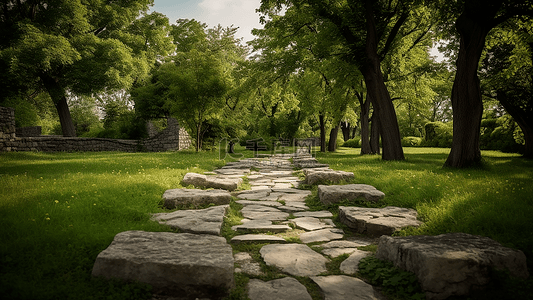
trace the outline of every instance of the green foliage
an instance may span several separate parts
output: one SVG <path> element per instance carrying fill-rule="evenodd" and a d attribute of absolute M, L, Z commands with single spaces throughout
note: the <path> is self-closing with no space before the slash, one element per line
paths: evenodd
<path fill-rule="evenodd" d="M 443 148 L 447 147 L 451 147 L 452 143 L 453 133 L 453 127 L 451 123 L 433 122 L 429 122 L 424 126 L 425 130 L 425 140 L 421 144 L 422 146 L 431 147 L 439 147 Z"/>
<path fill-rule="evenodd" d="M 373 285 L 378 285 L 382 287 L 384 292 L 399 299 L 425 299 L 425 295 L 420 288 L 417 278 L 413 273 L 408 272 L 395 268 L 391 262 L 378 259 L 373 256 L 369 256 L 362 259 L 359 264 L 359 274 L 369 281 Z"/>
<path fill-rule="evenodd" d="M 522 131 L 510 115 L 505 115 L 496 119 L 483 119 L 481 125 L 480 148 L 486 150 L 500 150 L 504 152 L 512 152 L 516 153 L 521 151 L 521 145 L 517 142 L 517 138 L 520 142 L 521 133 Z"/>
<path fill-rule="evenodd" d="M 72 119 L 78 136 L 89 136 L 89 132 L 98 131 L 102 129 L 102 125 L 96 113 L 96 105 L 94 99 L 87 97 L 78 97 L 71 100 L 71 108 L 70 110 Z"/>
<path fill-rule="evenodd" d="M 423 139 L 419 137 L 409 136 L 402 138 L 402 146 L 405 147 L 416 147 L 421 145 L 423 141 Z"/>
<path fill-rule="evenodd" d="M 352 139 L 350 139 L 348 140 L 343 143 L 343 147 L 358 148 L 362 147 L 361 146 L 361 142 L 360 138 L 356 137 Z"/>

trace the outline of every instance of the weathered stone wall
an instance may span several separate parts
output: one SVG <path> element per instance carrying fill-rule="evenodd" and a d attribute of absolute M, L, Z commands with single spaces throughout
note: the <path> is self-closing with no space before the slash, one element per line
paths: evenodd
<path fill-rule="evenodd" d="M 0 107 L 0 139 L 9 138 L 14 138 L 16 130 L 15 125 L 15 118 L 14 111 L 16 111 L 12 108 L 4 107 Z"/>
<path fill-rule="evenodd" d="M 16 136 L 19 137 L 36 137 L 41 136 L 42 130 L 41 126 L 34 126 L 32 127 L 26 127 L 16 128 Z"/>
<path fill-rule="evenodd" d="M 59 152 L 64 151 L 110 151 L 133 152 L 143 151 L 156 152 L 187 149 L 191 144 L 191 140 L 187 132 L 179 126 L 177 120 L 170 118 L 166 129 L 154 136 L 144 140 L 129 140 L 98 138 L 86 138 L 55 136 L 43 136 L 17 137 L 15 126 L 14 109 L 10 108 L 0 107 L 0 152 L 23 151 Z"/>

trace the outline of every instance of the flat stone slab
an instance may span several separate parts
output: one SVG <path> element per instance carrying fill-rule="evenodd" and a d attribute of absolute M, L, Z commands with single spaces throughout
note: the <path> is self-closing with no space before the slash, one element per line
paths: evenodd
<path fill-rule="evenodd" d="M 272 224 L 272 221 L 261 219 L 256 220 L 242 219 L 243 225 L 238 225 L 232 226 L 232 230 L 239 231 L 248 231 L 248 230 L 260 232 L 271 232 L 276 233 L 285 232 L 291 230 L 292 228 L 286 225 L 276 225 Z"/>
<path fill-rule="evenodd" d="M 260 276 L 265 274 L 261 271 L 261 267 L 258 262 L 254 261 L 250 254 L 246 252 L 240 252 L 235 254 L 234 255 L 234 260 L 235 264 L 237 264 L 240 266 L 235 268 L 235 273 L 243 273 L 254 276 Z"/>
<path fill-rule="evenodd" d="M 309 231 L 333 227 L 333 226 L 323 222 L 320 219 L 311 217 L 302 217 L 290 220 L 292 222 L 299 228 Z"/>
<path fill-rule="evenodd" d="M 525 278 L 529 276 L 526 263 L 526 257 L 522 251 L 506 248 L 490 238 L 462 233 L 452 233 L 435 236 L 420 236 L 396 237 L 382 236 L 379 241 L 376 257 L 391 261 L 399 268 L 412 272 L 417 276 L 422 288 L 426 293 L 427 299 L 445 299 L 452 296 L 461 296 L 468 295 L 473 288 L 487 287 L 491 283 L 490 272 L 491 268 L 508 271 L 511 276 Z"/>
<path fill-rule="evenodd" d="M 277 192 L 288 194 L 302 194 L 307 196 L 312 194 L 312 192 L 308 190 L 302 190 L 294 188 L 273 188 L 272 191 Z"/>
<path fill-rule="evenodd" d="M 280 206 L 277 208 L 283 211 L 288 213 L 292 213 L 304 211 L 306 210 L 306 208 L 293 206 L 284 205 Z"/>
<path fill-rule="evenodd" d="M 226 168 L 222 167 L 222 168 L 214 170 L 215 173 L 225 175 L 246 175 L 246 174 L 250 173 L 250 171 L 249 167 L 247 168 Z"/>
<path fill-rule="evenodd" d="M 257 234 L 247 234 L 245 235 L 239 235 L 232 238 L 231 241 L 232 244 L 238 244 L 244 242 L 253 242 L 266 243 L 275 242 L 280 243 L 278 242 L 284 243 L 286 242 L 283 238 L 271 235 Z"/>
<path fill-rule="evenodd" d="M 227 244 L 225 238 L 211 235 L 203 235 L 182 233 L 131 231 L 126 231 L 116 235 L 112 243 L 97 256 L 92 272 L 92 276 L 143 282 L 151 285 L 155 294 L 193 299 L 198 298 L 220 299 L 228 295 L 230 290 L 234 285 L 234 262 L 231 246 Z"/>
<path fill-rule="evenodd" d="M 259 205 L 273 207 L 278 207 L 282 206 L 282 204 L 276 201 L 269 201 L 251 200 L 237 200 L 236 203 L 238 203 L 244 206 L 251 205 Z"/>
<path fill-rule="evenodd" d="M 331 257 L 337 257 L 344 254 L 351 254 L 358 251 L 357 247 L 369 245 L 369 242 L 357 241 L 358 242 L 343 240 L 333 241 L 320 245 L 321 248 L 323 248 L 322 253 Z"/>
<path fill-rule="evenodd" d="M 295 213 L 294 216 L 297 217 L 305 217 L 324 218 L 329 218 L 333 217 L 333 214 L 331 212 L 327 211 L 305 211 L 307 212 L 303 212 Z"/>
<path fill-rule="evenodd" d="M 372 286 L 357 278 L 341 275 L 332 275 L 330 276 L 316 276 L 310 277 L 320 288 L 324 294 L 325 300 L 376 300 L 381 298 L 378 292 L 376 292 Z"/>
<path fill-rule="evenodd" d="M 279 279 L 273 280 L 267 282 L 257 279 L 250 279 L 247 286 L 249 300 L 270 300 L 274 299 L 281 300 L 312 300 L 305 286 L 303 285 L 297 280 L 291 277 L 287 277 Z"/>
<path fill-rule="evenodd" d="M 171 209 L 178 207 L 182 205 L 189 205 L 191 204 L 196 206 L 212 204 L 218 205 L 229 204 L 231 199 L 231 195 L 228 191 L 219 189 L 208 190 L 188 189 L 171 189 L 165 191 L 162 197 L 164 203 L 164 207 Z"/>
<path fill-rule="evenodd" d="M 182 185 L 186 186 L 191 185 L 201 188 L 207 188 L 222 189 L 230 191 L 236 190 L 241 183 L 242 185 L 243 179 L 239 177 L 242 175 L 233 175 L 225 176 L 225 178 L 219 178 L 211 176 L 207 176 L 202 174 L 192 173 L 186 173 L 182 181 Z"/>
<path fill-rule="evenodd" d="M 339 183 L 342 181 L 350 181 L 354 179 L 354 175 L 353 172 L 337 171 L 329 169 L 304 169 L 304 174 L 306 178 L 305 182 L 310 185 L 321 183 Z"/>
<path fill-rule="evenodd" d="M 308 196 L 307 194 L 301 193 L 283 193 L 278 199 L 279 201 L 292 202 L 305 202 L 305 201 Z"/>
<path fill-rule="evenodd" d="M 362 200 L 376 202 L 383 198 L 385 194 L 374 187 L 369 185 L 363 184 L 350 184 L 348 185 L 335 185 L 331 186 L 321 185 L 318 186 L 318 195 L 321 202 L 326 205 L 333 204 L 346 200 L 351 201 L 359 199 Z"/>
<path fill-rule="evenodd" d="M 286 220 L 289 216 L 289 214 L 273 207 L 269 207 L 260 205 L 246 205 L 241 211 L 241 212 L 245 218 L 257 220 L 257 219 L 275 221 L 279 221 Z"/>
<path fill-rule="evenodd" d="M 307 232 L 300 234 L 300 239 L 303 243 L 308 244 L 306 243 L 321 242 L 327 242 L 332 240 L 341 239 L 344 237 L 344 233 L 342 229 L 335 228 L 331 228 L 329 229 L 324 229 L 308 232 Z"/>
<path fill-rule="evenodd" d="M 346 274 L 350 275 L 354 275 L 357 273 L 360 260 L 366 257 L 371 254 L 371 252 L 359 250 L 356 249 L 354 252 L 352 252 L 350 256 L 341 263 L 340 267 L 340 271 Z"/>
<path fill-rule="evenodd" d="M 162 224 L 168 225 L 172 228 L 182 230 L 183 232 L 196 233 L 202 233 L 215 235 L 219 235 L 226 211 L 229 205 L 222 205 L 199 210 L 181 210 L 169 213 L 159 213 L 153 214 L 152 219 Z"/>
<path fill-rule="evenodd" d="M 267 265 L 277 267 L 283 272 L 296 276 L 313 276 L 327 271 L 326 266 L 327 259 L 307 246 L 302 244 L 272 244 L 263 246 L 260 250 L 260 254 Z"/>
<path fill-rule="evenodd" d="M 349 207 L 339 206 L 339 217 L 342 223 L 360 233 L 364 233 L 371 236 L 392 235 L 394 232 L 410 226 L 417 227 L 423 223 L 417 220 L 417 214 L 416 210 L 406 208 L 402 208 L 390 206 L 383 208 L 373 208 Z"/>
<path fill-rule="evenodd" d="M 266 197 L 270 194 L 269 190 L 260 189 L 262 190 L 250 191 L 246 191 L 245 193 L 241 193 L 237 195 L 237 198 L 245 200 L 258 200 Z"/>

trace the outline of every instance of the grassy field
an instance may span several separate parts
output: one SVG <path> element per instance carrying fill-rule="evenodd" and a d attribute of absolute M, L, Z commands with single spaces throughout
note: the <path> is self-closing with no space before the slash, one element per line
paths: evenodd
<path fill-rule="evenodd" d="M 118 153 L 0 153 L 0 294 L 3 299 L 150 299 L 149 287 L 138 284 L 129 284 L 92 278 L 90 274 L 96 255 L 108 246 L 117 233 L 128 230 L 165 231 L 170 229 L 149 220 L 150 214 L 164 211 L 160 205 L 161 196 L 166 189 L 178 188 L 185 173 L 210 171 L 226 163 L 218 159 L 218 152 Z M 464 170 L 446 169 L 442 167 L 449 149 L 406 148 L 406 162 L 384 162 L 377 156 L 359 156 L 359 149 L 342 148 L 334 153 L 317 154 L 318 161 L 330 164 L 333 169 L 355 172 L 355 182 L 373 185 L 387 194 L 382 204 L 416 208 L 425 225 L 415 230 L 404 231 L 399 234 L 434 234 L 459 231 L 488 236 L 507 246 L 525 251 L 531 266 L 533 258 L 533 161 L 525 160 L 516 155 L 484 151 L 484 168 Z"/>
<path fill-rule="evenodd" d="M 378 156 L 359 156 L 360 149 L 342 148 L 334 153 L 317 153 L 317 158 L 320 162 L 329 164 L 332 169 L 355 172 L 355 183 L 362 183 L 372 185 L 386 194 L 382 206 L 390 205 L 417 209 L 420 219 L 426 223 L 419 228 L 401 231 L 399 235 L 438 234 L 452 232 L 463 232 L 491 237 L 506 246 L 521 250 L 526 254 L 531 271 L 533 257 L 533 161 L 524 159 L 515 154 L 509 154 L 493 151 L 482 151 L 483 161 L 483 168 L 459 170 L 442 167 L 450 149 L 428 148 L 404 148 L 406 161 L 384 161 Z"/>

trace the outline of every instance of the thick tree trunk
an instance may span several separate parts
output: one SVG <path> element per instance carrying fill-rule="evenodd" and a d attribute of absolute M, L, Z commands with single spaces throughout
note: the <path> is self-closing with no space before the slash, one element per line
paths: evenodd
<path fill-rule="evenodd" d="M 453 86 L 451 99 L 453 112 L 453 138 L 451 151 L 445 163 L 445 166 L 458 168 L 465 168 L 480 163 L 481 159 L 481 153 L 479 145 L 480 135 L 480 128 L 483 109 L 480 82 L 477 73 L 479 60 L 485 44 L 485 38 L 490 29 L 489 27 L 481 23 L 483 16 L 478 16 L 471 12 L 470 14 L 464 13 L 457 19 L 456 26 L 461 36 L 460 43 L 460 48 L 458 54 L 456 75 Z"/>
<path fill-rule="evenodd" d="M 326 152 L 326 143 L 325 116 L 322 114 L 319 115 L 320 134 L 320 152 Z"/>
<path fill-rule="evenodd" d="M 371 131 L 370 142 L 371 154 L 380 154 L 380 143 L 379 145 L 380 137 L 380 122 L 379 117 L 374 111 L 374 113 L 371 118 Z"/>
<path fill-rule="evenodd" d="M 346 141 L 350 139 L 351 139 L 351 134 L 352 130 L 350 122 L 344 121 L 342 122 L 341 123 L 341 129 L 343 136 L 343 140 Z"/>
<path fill-rule="evenodd" d="M 509 101 L 505 92 L 498 92 L 497 98 L 502 105 L 505 109 L 513 118 L 518 124 L 522 130 L 525 140 L 525 148 L 524 157 L 533 158 L 533 114 L 529 111 L 520 108 Z M 530 102 L 533 103 L 533 99 L 530 99 Z"/>
<path fill-rule="evenodd" d="M 330 137 L 328 145 L 328 151 L 330 152 L 334 152 L 336 149 L 336 141 L 338 134 L 338 133 L 340 126 L 340 122 L 338 125 L 331 129 L 330 133 Z"/>
<path fill-rule="evenodd" d="M 42 82 L 44 86 L 51 98 L 57 110 L 59 117 L 62 130 L 63 136 L 68 137 L 76 137 L 76 132 L 75 127 L 73 123 L 65 94 L 65 90 L 61 86 L 53 77 L 47 74 L 42 74 L 40 77 Z"/>
<path fill-rule="evenodd" d="M 360 116 L 361 122 L 361 155 L 368 154 L 372 153 L 370 145 L 369 134 L 370 136 L 369 124 L 369 120 L 370 100 L 367 92 L 367 99 L 363 103 L 362 96 L 359 100 L 360 102 L 361 112 Z"/>
<path fill-rule="evenodd" d="M 365 81 L 366 87 L 374 108 L 374 112 L 377 112 L 379 116 L 382 141 L 383 151 L 382 159 L 387 160 L 405 160 L 401 142 L 400 133 L 396 113 L 390 95 L 384 82 L 383 75 L 381 71 L 380 60 L 377 51 L 378 40 L 373 10 L 372 9 L 373 1 L 366 0 L 366 21 L 367 27 L 366 46 L 365 50 L 366 54 L 366 61 L 361 70 Z"/>

